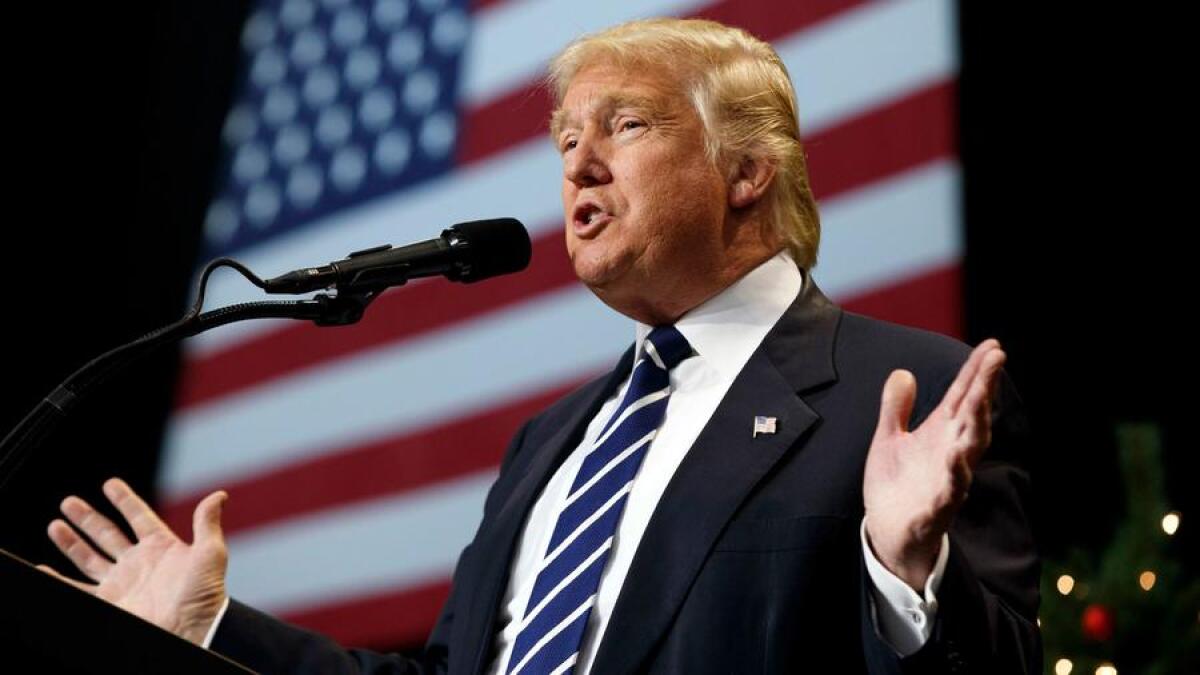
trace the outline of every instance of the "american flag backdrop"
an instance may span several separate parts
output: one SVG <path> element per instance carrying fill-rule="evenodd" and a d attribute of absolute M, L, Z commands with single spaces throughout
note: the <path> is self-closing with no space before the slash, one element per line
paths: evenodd
<path fill-rule="evenodd" d="M 545 133 L 550 102 L 539 84 L 547 60 L 573 37 L 635 17 L 669 15 L 711 18 L 744 28 L 776 45 L 793 78 L 824 229 L 815 280 L 833 299 L 853 311 L 960 336 L 963 233 L 956 122 L 957 6 L 949 0 L 870 2 L 843 0 L 648 0 L 589 3 L 549 0 L 261 0 L 242 31 L 243 81 L 223 129 L 228 159 L 206 222 L 207 256 L 233 255 L 264 277 L 342 257 L 352 250 L 430 238 L 454 222 L 512 215 L 528 225 L 534 244 L 530 270 L 469 286 L 424 279 L 384 294 L 357 326 L 321 329 L 305 323 L 251 322 L 220 328 L 186 344 L 184 370 L 165 442 L 159 496 L 171 525 L 187 534 L 198 498 L 219 487 L 231 493 L 224 521 L 230 547 L 229 589 L 238 599 L 351 644 L 381 646 L 423 642 L 448 591 L 453 564 L 473 535 L 504 448 L 520 422 L 582 382 L 609 369 L 633 337 L 632 322 L 608 310 L 574 279 L 562 244 L 559 157 Z M 211 281 L 208 308 L 262 297 L 239 276 L 224 271 Z"/>

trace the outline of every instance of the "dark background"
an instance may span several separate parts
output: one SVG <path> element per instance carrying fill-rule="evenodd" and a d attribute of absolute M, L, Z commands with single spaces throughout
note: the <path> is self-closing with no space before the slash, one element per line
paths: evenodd
<path fill-rule="evenodd" d="M 966 2 L 962 8 L 961 155 L 965 167 L 967 240 L 966 295 L 968 342 L 997 336 L 1008 353 L 1007 367 L 1027 404 L 1040 445 L 1034 474 L 1039 545 L 1052 556 L 1075 544 L 1104 545 L 1124 507 L 1113 426 L 1124 421 L 1153 421 L 1163 428 L 1170 504 L 1185 515 L 1174 544 L 1192 569 L 1197 569 L 1197 498 L 1191 470 L 1195 441 L 1184 431 L 1185 410 L 1195 399 L 1188 335 L 1187 266 L 1193 256 L 1170 234 L 1197 221 L 1188 211 L 1191 138 L 1183 133 L 1183 93 L 1195 86 L 1181 73 L 1186 42 L 1174 34 L 1178 19 L 1141 13 L 1102 14 L 1095 8 L 1033 12 Z M 184 307 L 217 157 L 219 128 L 232 93 L 240 28 L 248 2 L 136 2 L 24 11 L 8 28 L 17 38 L 6 42 L 7 161 L 12 169 L 3 232 L 4 306 L 0 427 L 7 430 L 56 383 L 97 353 L 178 318 Z M 68 567 L 43 534 L 62 497 L 74 493 L 101 504 L 99 486 L 106 476 L 121 475 L 143 494 L 152 494 L 159 441 L 173 386 L 178 352 L 166 349 L 109 383 L 30 459 L 0 494 L 0 545 L 31 560 Z"/>

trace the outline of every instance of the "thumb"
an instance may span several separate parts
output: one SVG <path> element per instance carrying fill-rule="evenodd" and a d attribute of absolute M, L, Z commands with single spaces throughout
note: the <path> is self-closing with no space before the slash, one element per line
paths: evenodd
<path fill-rule="evenodd" d="M 893 435 L 908 431 L 907 426 L 915 402 L 916 392 L 916 380 L 912 373 L 906 370 L 900 369 L 892 371 L 885 383 L 883 389 L 879 421 L 876 431 L 876 437 Z"/>
<path fill-rule="evenodd" d="M 193 526 L 194 544 L 215 544 L 224 547 L 224 538 L 221 526 L 221 521 L 224 505 L 228 498 L 228 494 L 223 490 L 208 494 L 197 506 L 193 515 Z"/>

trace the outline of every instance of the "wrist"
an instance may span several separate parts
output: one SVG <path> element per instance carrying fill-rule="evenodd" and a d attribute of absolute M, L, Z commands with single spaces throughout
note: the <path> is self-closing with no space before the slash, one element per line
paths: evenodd
<path fill-rule="evenodd" d="M 919 594 L 923 593 L 926 581 L 934 570 L 941 547 L 942 534 L 923 536 L 910 535 L 903 537 L 893 537 L 872 531 L 869 517 L 866 524 L 867 543 L 879 563 Z"/>
<path fill-rule="evenodd" d="M 202 647 L 206 647 L 211 638 L 211 634 L 216 623 L 220 618 L 228 602 L 227 596 L 223 593 L 211 602 L 205 602 L 203 607 L 199 607 L 173 631 L 178 636 L 192 643 Z"/>

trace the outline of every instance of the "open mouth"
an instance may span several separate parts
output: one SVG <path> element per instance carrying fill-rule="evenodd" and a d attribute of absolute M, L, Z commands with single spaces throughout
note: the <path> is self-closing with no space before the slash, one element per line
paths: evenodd
<path fill-rule="evenodd" d="M 573 223 L 575 231 L 578 235 L 586 237 L 594 235 L 603 225 L 612 220 L 613 216 L 599 204 L 592 202 L 586 202 L 577 206 L 573 214 Z"/>

